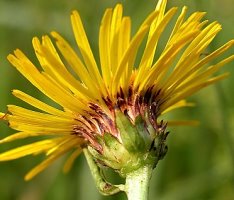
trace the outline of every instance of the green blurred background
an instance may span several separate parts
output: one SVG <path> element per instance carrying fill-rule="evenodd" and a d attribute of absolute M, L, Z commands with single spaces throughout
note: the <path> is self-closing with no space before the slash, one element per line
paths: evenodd
<path fill-rule="evenodd" d="M 196 103 L 197 107 L 183 109 L 172 114 L 168 117 L 175 119 L 199 119 L 202 124 L 198 127 L 169 127 L 170 133 L 168 140 L 169 151 L 164 160 L 159 163 L 152 177 L 150 191 L 150 200 L 158 199 L 163 200 L 234 200 L 234 100 L 233 86 L 234 82 L 234 63 L 230 63 L 224 70 L 232 72 L 229 78 L 194 95 L 190 100 Z M 134 31 L 156 4 L 156 0 L 126 0 L 122 1 L 104 0 L 0 0 L 0 110 L 5 112 L 7 104 L 25 105 L 10 94 L 11 90 L 17 88 L 41 99 L 45 97 L 23 78 L 6 60 L 6 56 L 16 48 L 23 50 L 35 62 L 31 41 L 32 36 L 41 36 L 55 30 L 62 34 L 75 46 L 70 25 L 69 15 L 73 9 L 77 9 L 80 13 L 92 46 L 96 55 L 98 47 L 98 27 L 103 13 L 106 8 L 114 5 L 118 2 L 123 2 L 125 15 L 131 15 Z M 70 173 L 65 175 L 61 171 L 64 158 L 62 158 L 41 174 L 28 183 L 23 180 L 25 173 L 44 158 L 40 157 L 28 157 L 14 161 L 0 163 L 0 200 L 7 200 L 95 200 L 123 200 L 127 198 L 122 194 L 110 197 L 104 197 L 98 194 L 83 156 L 78 157 Z M 214 1 L 200 0 L 170 0 L 168 7 L 188 5 L 191 13 L 196 10 L 207 11 L 206 18 L 212 21 L 217 20 L 222 24 L 223 30 L 217 37 L 208 50 L 211 51 L 234 37 L 234 11 L 233 0 L 218 0 Z M 0 139 L 14 132 L 1 122 L 0 127 Z M 12 144 L 0 145 L 1 152 L 8 148 Z M 112 181 L 118 182 L 114 175 L 110 174 Z M 21 141 L 14 144 L 19 145 Z"/>

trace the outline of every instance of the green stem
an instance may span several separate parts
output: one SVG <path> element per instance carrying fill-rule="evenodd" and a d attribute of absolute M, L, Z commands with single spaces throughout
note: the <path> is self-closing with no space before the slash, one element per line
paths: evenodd
<path fill-rule="evenodd" d="M 94 179 L 96 186 L 101 194 L 106 196 L 115 194 L 124 190 L 121 188 L 125 187 L 122 185 L 113 185 L 107 182 L 101 174 L 100 169 L 97 165 L 97 164 L 93 159 L 92 155 L 90 154 L 88 149 L 83 149 L 83 151 L 90 169 L 92 175 Z"/>
<path fill-rule="evenodd" d="M 151 165 L 146 165 L 128 174 L 126 178 L 125 192 L 126 192 L 128 199 L 129 200 L 148 200 L 149 184 L 153 169 L 153 166 Z"/>

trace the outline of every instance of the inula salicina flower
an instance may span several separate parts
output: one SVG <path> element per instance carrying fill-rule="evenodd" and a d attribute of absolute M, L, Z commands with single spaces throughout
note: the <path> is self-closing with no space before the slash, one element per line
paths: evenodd
<path fill-rule="evenodd" d="M 14 105 L 8 105 L 8 112 L 0 114 L 1 119 L 8 122 L 10 127 L 18 132 L 1 140 L 0 144 L 26 138 L 42 136 L 39 141 L 24 145 L 0 154 L 0 161 L 12 160 L 29 155 L 45 154 L 45 160 L 34 168 L 26 175 L 25 179 L 29 180 L 46 168 L 58 158 L 66 153 L 71 153 L 64 166 L 64 170 L 68 171 L 76 157 L 85 149 L 98 164 L 110 167 L 125 178 L 129 173 L 149 164 L 153 166 L 166 154 L 165 140 L 168 134 L 167 129 L 171 122 L 158 120 L 163 118 L 163 114 L 174 109 L 190 105 L 185 99 L 199 90 L 228 76 L 228 73 L 212 76 L 224 65 L 234 59 L 233 55 L 217 62 L 218 57 L 234 45 L 234 40 L 228 42 L 216 50 L 207 54 L 207 47 L 221 29 L 221 25 L 216 22 L 210 23 L 203 19 L 205 12 L 196 12 L 186 17 L 187 7 L 183 7 L 181 11 L 174 7 L 165 12 L 167 0 L 159 0 L 155 10 L 149 14 L 133 35 L 131 31 L 131 18 L 123 15 L 123 8 L 121 4 L 117 4 L 113 9 L 107 9 L 104 14 L 99 29 L 99 59 L 95 59 L 78 12 L 74 10 L 71 15 L 71 22 L 76 42 L 80 52 L 80 57 L 66 40 L 56 32 L 43 36 L 41 40 L 37 37 L 33 38 L 32 42 L 39 64 L 33 64 L 25 54 L 18 49 L 7 57 L 11 64 L 29 81 L 44 94 L 56 103 L 61 106 L 61 110 L 51 106 L 19 90 L 13 90 L 13 95 L 32 106 L 36 109 L 30 110 Z M 173 27 L 169 37 L 160 55 L 155 60 L 155 53 L 157 53 L 157 45 L 166 28 L 169 24 Z M 135 61 L 141 46 L 145 46 L 138 63 Z M 178 120 L 171 123 L 183 124 L 187 122 Z M 171 22 L 177 12 L 179 12 L 175 22 Z M 216 63 L 212 65 L 207 64 L 215 59 Z"/>

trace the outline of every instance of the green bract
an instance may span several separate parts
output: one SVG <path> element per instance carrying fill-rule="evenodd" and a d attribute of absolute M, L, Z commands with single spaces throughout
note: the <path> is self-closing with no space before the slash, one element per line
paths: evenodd
<path fill-rule="evenodd" d="M 88 148 L 90 152 L 95 158 L 97 163 L 101 166 L 106 166 L 110 167 L 118 172 L 121 176 L 126 177 L 127 174 L 145 165 L 149 164 L 155 166 L 159 160 L 163 158 L 167 151 L 167 147 L 165 144 L 165 140 L 168 134 L 163 127 L 156 129 L 159 131 L 155 131 L 151 124 L 144 121 L 140 115 L 138 116 L 133 124 L 127 116 L 121 112 L 117 110 L 116 112 L 116 125 L 118 129 L 120 136 L 121 141 L 120 141 L 109 133 L 105 133 L 103 137 L 99 137 L 98 140 L 102 147 L 102 152 L 97 152 L 94 148 L 90 147 Z"/>

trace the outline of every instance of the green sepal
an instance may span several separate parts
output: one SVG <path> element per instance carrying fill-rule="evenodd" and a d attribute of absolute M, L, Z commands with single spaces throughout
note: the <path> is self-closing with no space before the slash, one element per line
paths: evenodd
<path fill-rule="evenodd" d="M 138 133 L 141 137 L 144 140 L 141 142 L 144 142 L 144 148 L 140 149 L 143 150 L 140 152 L 144 152 L 148 150 L 149 150 L 150 146 L 151 146 L 152 140 L 145 123 L 141 116 L 140 115 L 136 117 L 135 122 L 135 128 L 137 129 Z"/>
<path fill-rule="evenodd" d="M 105 163 L 105 165 L 113 167 L 113 169 L 120 169 L 123 164 L 123 163 L 127 163 L 128 160 L 131 159 L 131 156 L 130 156 L 128 151 L 114 136 L 107 132 L 104 135 L 99 137 L 100 143 L 102 146 L 102 153 L 99 152 L 93 148 L 89 146 L 88 148 L 91 154 L 95 157 L 97 162 L 102 163 L 100 164 Z"/>
<path fill-rule="evenodd" d="M 106 132 L 102 135 L 96 136 L 97 141 L 102 147 L 101 151 L 97 151 L 94 147 L 88 146 L 89 151 L 100 168 L 103 166 L 106 166 L 111 168 L 117 172 L 123 177 L 135 170 L 145 165 L 149 165 L 156 166 L 157 162 L 164 157 L 166 153 L 167 147 L 165 143 L 167 134 L 164 129 L 160 130 L 156 130 L 150 122 L 148 118 L 148 113 L 145 111 L 144 116 L 140 115 L 136 117 L 133 122 L 129 117 L 119 110 L 115 110 L 116 124 L 118 130 L 118 134 L 114 135 L 110 133 Z"/>
<path fill-rule="evenodd" d="M 125 116 L 125 114 L 120 111 L 117 111 L 116 114 L 116 124 L 120 133 L 120 134 L 123 144 L 128 151 L 131 152 L 141 152 L 145 150 L 146 146 L 144 139 L 141 133 L 141 131 L 144 131 L 140 128 L 139 128 L 137 129 L 131 122 L 127 116 Z M 139 129 L 139 131 L 137 130 Z"/>

